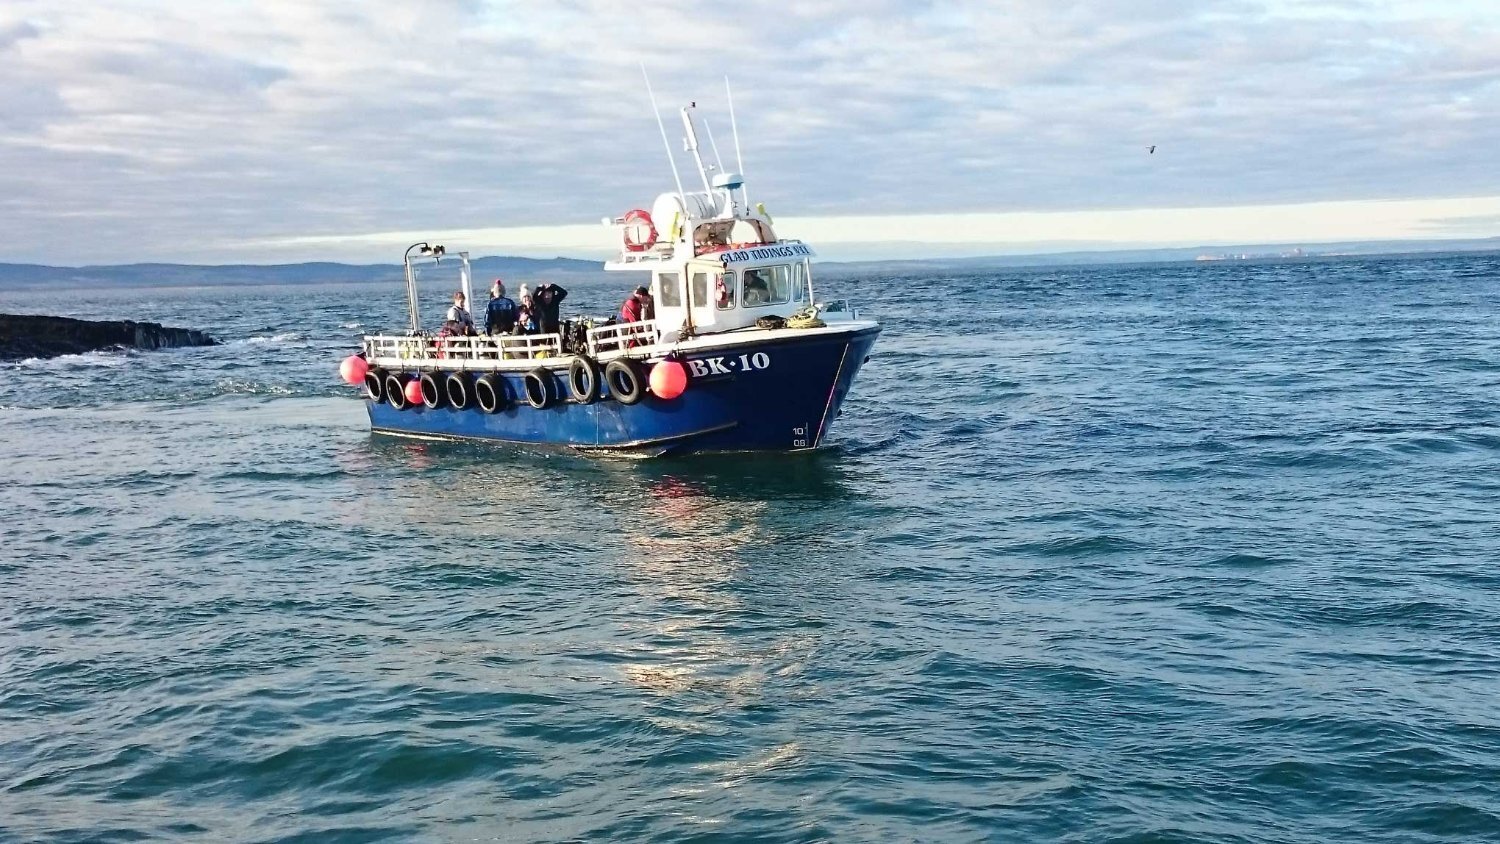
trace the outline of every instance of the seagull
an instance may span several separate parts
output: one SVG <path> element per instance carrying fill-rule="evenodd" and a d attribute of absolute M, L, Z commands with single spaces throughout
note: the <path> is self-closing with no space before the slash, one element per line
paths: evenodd
<path fill-rule="evenodd" d="M 1148 147 L 1148 154 L 1154 154 L 1155 148 L 1156 150 L 1156 145 L 1152 145 Z"/>

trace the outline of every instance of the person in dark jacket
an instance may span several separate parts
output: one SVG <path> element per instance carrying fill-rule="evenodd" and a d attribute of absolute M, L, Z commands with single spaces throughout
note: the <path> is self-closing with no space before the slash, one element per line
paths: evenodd
<path fill-rule="evenodd" d="M 517 310 L 513 331 L 515 335 L 535 334 L 539 333 L 539 324 L 536 309 L 532 298 L 528 293 L 521 297 L 521 302 Z"/>
<path fill-rule="evenodd" d="M 649 320 L 654 318 L 654 303 L 648 288 L 640 285 L 624 303 L 620 312 L 621 322 L 635 322 Z"/>
<path fill-rule="evenodd" d="M 486 319 L 486 334 L 510 334 L 515 326 L 517 314 L 517 307 L 516 302 L 505 295 L 505 289 L 502 280 L 496 279 L 491 290 L 491 298 L 487 306 Z"/>
<path fill-rule="evenodd" d="M 537 287 L 532 296 L 540 333 L 557 333 L 560 329 L 560 304 L 567 295 L 567 291 L 554 283 L 544 282 Z"/>

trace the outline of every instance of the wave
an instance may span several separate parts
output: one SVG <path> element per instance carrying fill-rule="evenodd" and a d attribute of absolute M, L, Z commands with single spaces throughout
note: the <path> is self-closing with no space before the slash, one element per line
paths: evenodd
<path fill-rule="evenodd" d="M 22 369 L 38 369 L 42 370 L 66 368 L 95 367 L 118 367 L 124 365 L 130 356 L 128 351 L 123 349 L 109 349 L 45 358 L 28 358 L 12 363 L 13 368 Z"/>
<path fill-rule="evenodd" d="M 226 344 L 231 346 L 269 344 L 278 344 L 299 341 L 305 339 L 303 335 L 297 332 L 284 332 L 267 336 L 257 335 L 232 341 Z"/>

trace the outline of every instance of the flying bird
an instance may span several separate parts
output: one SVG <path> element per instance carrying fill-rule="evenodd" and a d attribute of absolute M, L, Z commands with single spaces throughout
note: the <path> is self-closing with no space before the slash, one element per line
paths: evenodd
<path fill-rule="evenodd" d="M 1154 154 L 1155 148 L 1156 150 L 1156 145 L 1152 145 L 1148 147 L 1148 154 Z"/>

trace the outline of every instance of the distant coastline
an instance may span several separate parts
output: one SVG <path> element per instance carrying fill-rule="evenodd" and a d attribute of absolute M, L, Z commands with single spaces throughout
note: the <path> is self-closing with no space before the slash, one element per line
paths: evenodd
<path fill-rule="evenodd" d="M 1500 252 L 1500 237 L 1482 239 L 1379 241 L 1285 245 L 1279 244 L 1143 249 L 1109 249 L 1003 255 L 886 260 L 820 261 L 816 265 L 824 272 L 838 273 L 922 269 L 977 269 L 1160 263 L 1213 263 L 1243 261 L 1292 261 Z M 151 263 L 73 267 L 0 263 L 0 289 L 22 289 L 46 287 L 236 286 L 337 283 L 401 283 L 403 269 L 398 265 L 309 262 L 289 264 L 202 265 Z M 490 277 L 504 277 L 522 281 L 541 276 L 605 280 L 600 261 L 561 257 L 548 259 L 495 256 L 475 259 L 472 265 L 477 288 Z"/>

